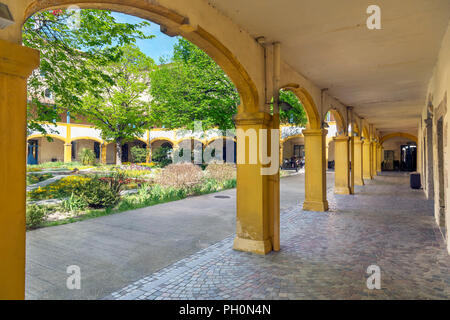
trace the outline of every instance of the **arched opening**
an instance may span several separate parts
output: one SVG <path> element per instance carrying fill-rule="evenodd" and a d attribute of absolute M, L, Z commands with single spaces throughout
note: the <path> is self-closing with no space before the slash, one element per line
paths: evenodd
<path fill-rule="evenodd" d="M 235 84 L 241 96 L 241 103 L 239 108 L 239 112 L 259 112 L 258 94 L 252 80 L 243 67 L 237 60 L 235 55 L 222 45 L 219 40 L 200 27 L 196 26 L 186 32 L 186 28 L 192 28 L 185 23 L 185 17 L 180 17 L 175 13 L 164 9 L 159 6 L 147 3 L 140 8 L 136 8 L 132 9 L 134 14 L 145 18 L 157 23 L 161 23 L 164 29 L 169 29 L 185 37 L 207 53 L 221 66 Z M 192 139 L 180 141 L 176 144 L 183 149 L 183 146 L 190 143 L 190 149 L 203 149 L 202 141 Z M 119 1 L 107 1 L 106 9 L 121 11 L 126 12 L 128 7 L 122 6 Z M 39 1 L 35 1 L 29 8 L 28 16 L 39 9 L 44 9 L 44 5 Z M 69 1 L 46 1 L 45 6 L 57 7 L 72 3 Z M 99 4 L 87 3 L 81 7 L 98 8 L 103 8 L 100 0 Z M 229 222 L 224 229 L 223 227 L 218 233 L 228 229 L 234 225 Z M 193 224 L 192 218 L 183 222 L 187 226 Z M 107 145 L 107 151 L 112 146 L 114 150 L 114 143 Z M 219 220 L 223 223 L 225 221 L 222 216 Z M 203 242 L 194 246 L 206 245 Z M 137 145 L 143 145 L 144 142 L 138 142 Z M 80 138 L 76 143 L 83 142 Z M 198 225 L 196 229 L 201 229 Z M 121 153 L 126 155 L 126 152 Z M 122 159 L 125 161 L 129 159 Z"/>
<path fill-rule="evenodd" d="M 383 154 L 381 156 L 381 169 L 384 171 L 416 171 L 417 167 L 417 138 L 410 134 L 398 132 L 396 133 L 392 133 L 384 136 L 379 140 L 384 150 Z"/>
<path fill-rule="evenodd" d="M 95 162 L 97 163 L 101 161 L 101 146 L 103 142 L 102 140 L 86 137 L 82 137 L 78 138 L 71 139 L 71 160 L 74 162 L 82 162 L 83 154 L 84 150 L 90 150 L 93 154 L 95 158 Z"/>
<path fill-rule="evenodd" d="M 173 151 L 173 160 L 176 164 L 176 162 L 192 162 L 196 164 L 203 164 L 204 159 L 203 158 L 203 154 L 204 146 L 202 141 L 194 138 L 185 138 L 178 141 Z"/>
<path fill-rule="evenodd" d="M 305 143 L 303 134 L 298 134 L 281 140 L 282 156 L 282 161 L 281 165 L 284 170 L 291 170 L 296 169 L 294 170 L 300 169 L 304 167 L 305 151 Z"/>
<path fill-rule="evenodd" d="M 326 197 L 326 187 L 327 183 L 326 168 L 326 154 L 325 131 L 322 127 L 322 121 L 315 103 L 309 92 L 304 88 L 296 84 L 288 84 L 281 87 L 284 89 L 293 92 L 300 102 L 306 113 L 307 120 L 306 129 L 302 129 L 302 133 L 304 137 L 305 174 L 304 178 L 305 192 L 305 196 L 303 204 L 303 209 L 309 211 L 328 211 L 328 203 Z"/>
<path fill-rule="evenodd" d="M 236 146 L 236 142 L 234 138 L 226 137 L 218 137 L 212 139 L 205 143 L 204 153 L 208 158 L 215 159 L 228 163 L 236 163 L 236 153 L 237 151 Z"/>
<path fill-rule="evenodd" d="M 239 108 L 239 112 L 259 112 L 259 95 L 255 84 L 245 68 L 237 58 L 235 54 L 213 35 L 199 25 L 196 26 L 189 24 L 189 18 L 181 15 L 174 11 L 159 4 L 147 2 L 139 3 L 133 2 L 129 4 L 121 0 L 101 0 L 89 1 L 59 0 L 41 1 L 43 0 L 34 0 L 26 9 L 22 23 L 31 16 L 40 11 L 47 9 L 65 9 L 71 5 L 76 5 L 82 9 L 101 9 L 114 11 L 132 15 L 152 22 L 158 24 L 171 36 L 179 35 L 196 45 L 211 57 L 224 71 L 230 78 L 235 85 L 240 95 L 242 103 Z"/>
<path fill-rule="evenodd" d="M 43 135 L 34 135 L 27 137 L 27 164 L 31 165 L 38 164 L 42 164 L 48 162 L 64 162 L 64 146 L 65 142 L 64 138 L 54 135 L 50 134 L 45 136 Z"/>
<path fill-rule="evenodd" d="M 122 162 L 141 163 L 146 161 L 147 143 L 143 141 L 140 139 L 133 139 L 135 140 L 125 142 L 122 146 Z"/>
<path fill-rule="evenodd" d="M 175 143 L 167 139 L 155 139 L 151 141 L 151 143 L 152 161 L 157 163 L 162 167 L 170 163 L 172 163 L 172 152 L 174 144 Z"/>

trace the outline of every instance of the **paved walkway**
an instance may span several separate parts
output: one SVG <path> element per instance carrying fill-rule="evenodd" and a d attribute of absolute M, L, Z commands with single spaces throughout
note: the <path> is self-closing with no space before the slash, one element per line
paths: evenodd
<path fill-rule="evenodd" d="M 441 233 L 435 225 L 432 213 L 432 203 L 425 200 L 422 191 L 409 189 L 408 175 L 381 175 L 363 187 L 358 187 L 354 196 L 329 196 L 331 211 L 326 213 L 304 212 L 297 206 L 284 212 L 281 218 L 281 251 L 264 256 L 232 251 L 232 236 L 189 257 L 146 277 L 110 295 L 107 299 L 450 299 L 450 257 L 447 253 Z M 366 284 L 366 270 L 371 264 L 381 267 L 381 290 L 368 290 Z"/>
<path fill-rule="evenodd" d="M 235 233 L 236 203 L 235 190 L 228 190 L 223 192 L 186 199 L 145 208 L 60 226 L 45 228 L 27 232 L 26 299 L 99 299 L 147 275 L 157 271 L 216 243 Z M 304 200 L 304 175 L 281 178 L 282 210 L 292 207 Z M 81 268 L 82 284 L 81 290 L 67 290 L 66 285 L 67 276 L 66 268 L 71 265 L 77 265 Z M 327 175 L 330 189 L 333 183 L 333 173 Z M 226 196 L 219 199 L 215 196 Z"/>

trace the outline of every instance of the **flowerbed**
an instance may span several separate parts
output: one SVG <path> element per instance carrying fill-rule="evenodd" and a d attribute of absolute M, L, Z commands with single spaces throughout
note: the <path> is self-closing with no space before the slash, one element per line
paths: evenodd
<path fill-rule="evenodd" d="M 110 169 L 107 176 L 69 176 L 47 186 L 29 192 L 27 197 L 31 200 L 56 199 L 66 198 L 60 205 L 52 206 L 30 206 L 30 218 L 34 221 L 27 224 L 30 229 L 43 225 L 50 225 L 73 222 L 91 217 L 96 217 L 107 214 L 145 207 L 164 202 L 179 200 L 190 196 L 210 193 L 236 187 L 236 169 L 234 165 L 222 164 L 210 164 L 209 168 L 203 170 L 198 166 L 188 163 L 168 165 L 165 169 L 156 171 L 149 168 L 144 169 L 137 165 L 123 166 L 119 169 Z M 150 179 L 144 175 L 134 178 L 134 171 L 154 174 Z M 120 191 L 125 189 L 137 189 L 137 194 L 125 194 L 121 195 Z M 134 168 L 130 170 L 121 169 L 125 167 Z"/>
<path fill-rule="evenodd" d="M 79 184 L 86 181 L 90 180 L 90 177 L 80 176 L 68 176 L 48 185 L 44 187 L 39 187 L 29 192 L 28 193 L 28 198 L 31 200 L 57 199 L 65 198 L 70 196 L 74 188 Z"/>
<path fill-rule="evenodd" d="M 44 173 L 46 174 L 28 174 L 26 180 L 26 185 L 32 185 L 49 179 L 53 177 L 53 175 L 48 173 Z"/>

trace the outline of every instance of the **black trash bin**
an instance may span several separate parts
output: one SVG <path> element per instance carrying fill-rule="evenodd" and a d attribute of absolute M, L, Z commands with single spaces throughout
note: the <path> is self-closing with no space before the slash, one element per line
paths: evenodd
<path fill-rule="evenodd" d="M 411 188 L 415 189 L 419 189 L 421 188 L 420 175 L 419 173 L 415 172 L 410 174 L 410 184 Z"/>

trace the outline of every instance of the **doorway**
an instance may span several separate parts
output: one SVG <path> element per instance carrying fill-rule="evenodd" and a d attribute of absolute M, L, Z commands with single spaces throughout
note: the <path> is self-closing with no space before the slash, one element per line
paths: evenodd
<path fill-rule="evenodd" d="M 400 170 L 403 171 L 410 171 L 408 172 L 416 171 L 417 167 L 417 147 L 414 145 L 402 145 L 401 148 L 401 157 Z"/>
<path fill-rule="evenodd" d="M 27 164 L 32 165 L 38 164 L 38 140 L 29 140 L 28 143 L 28 151 Z"/>

